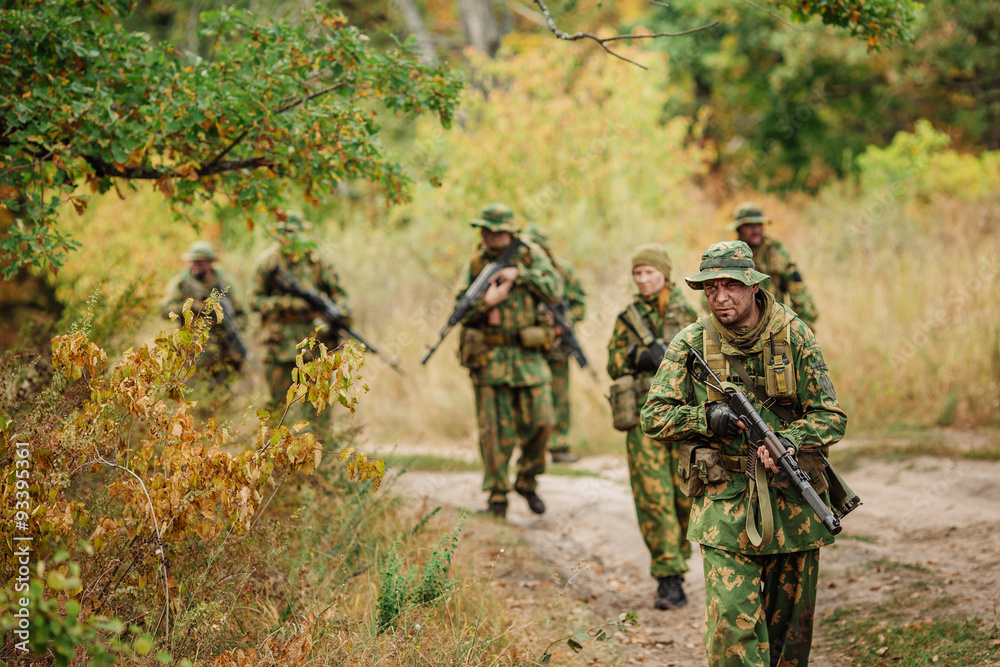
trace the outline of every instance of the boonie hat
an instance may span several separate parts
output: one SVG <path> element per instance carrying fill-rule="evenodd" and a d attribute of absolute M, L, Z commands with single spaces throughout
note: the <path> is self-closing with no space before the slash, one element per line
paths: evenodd
<path fill-rule="evenodd" d="M 520 230 L 514 222 L 514 213 L 509 207 L 501 203 L 495 203 L 485 206 L 482 210 L 479 217 L 474 219 L 470 222 L 471 226 L 476 227 L 484 228 L 494 232 L 503 232 L 518 233 Z"/>
<path fill-rule="evenodd" d="M 758 204 L 751 202 L 743 202 L 736 207 L 733 214 L 734 222 L 729 229 L 735 232 L 741 225 L 757 223 L 768 224 L 772 221 L 764 215 L 761 208 Z"/>
<path fill-rule="evenodd" d="M 216 259 L 216 254 L 213 246 L 209 242 L 201 240 L 193 242 L 189 247 L 187 252 L 180 257 L 186 261 L 206 260 L 213 261 Z"/>
<path fill-rule="evenodd" d="M 749 286 L 760 283 L 770 277 L 756 270 L 751 250 L 745 242 L 739 241 L 725 241 L 710 245 L 701 255 L 700 273 L 685 278 L 685 282 L 693 289 L 699 290 L 704 289 L 703 282 L 722 278 L 730 278 Z"/>

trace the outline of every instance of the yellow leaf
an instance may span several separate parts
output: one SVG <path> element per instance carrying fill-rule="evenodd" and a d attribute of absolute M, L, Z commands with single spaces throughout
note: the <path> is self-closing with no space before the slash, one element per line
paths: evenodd
<path fill-rule="evenodd" d="M 308 426 L 309 422 L 305 420 L 298 420 L 292 427 L 293 432 L 297 433 L 307 426 Z"/>

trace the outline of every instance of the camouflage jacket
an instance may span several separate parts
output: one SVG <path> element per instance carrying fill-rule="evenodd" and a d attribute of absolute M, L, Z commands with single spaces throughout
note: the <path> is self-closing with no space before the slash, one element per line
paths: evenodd
<path fill-rule="evenodd" d="M 788 304 L 805 323 L 812 326 L 818 317 L 814 302 L 807 290 L 798 267 L 792 260 L 788 252 L 781 242 L 766 236 L 761 245 L 753 251 L 753 257 L 757 270 L 770 276 L 770 280 L 762 283 L 761 287 L 771 292 L 779 303 L 784 303 L 786 294 L 788 297 Z"/>
<path fill-rule="evenodd" d="M 542 303 L 558 301 L 563 295 L 563 282 L 544 250 L 535 243 L 522 239 L 526 246 L 519 251 L 512 264 L 520 270 L 507 299 L 497 306 L 501 318 L 498 326 L 488 326 L 487 313 L 481 302 L 466 316 L 462 327 L 479 329 L 514 337 L 523 329 L 538 324 L 539 307 Z M 550 370 L 541 350 L 524 348 L 518 345 L 500 344 L 489 346 L 484 367 L 470 372 L 475 383 L 488 385 L 535 386 L 552 381 Z M 456 295 L 456 301 L 461 298 L 483 268 L 500 254 L 481 247 L 477 254 L 463 270 L 460 288 Z"/>
<path fill-rule="evenodd" d="M 585 316 L 585 293 L 573 267 L 567 263 L 556 260 L 549 255 L 557 272 L 562 279 L 563 287 L 561 300 L 564 304 L 566 318 L 574 325 L 582 321 Z M 551 349 L 546 355 L 548 361 L 558 363 L 564 363 L 568 361 L 570 354 L 570 350 L 561 337 L 557 337 Z M 548 325 L 552 324 L 551 318 L 543 317 L 543 324 Z"/>
<path fill-rule="evenodd" d="M 304 299 L 286 293 L 277 287 L 273 278 L 274 269 L 280 267 L 296 278 L 303 288 L 325 295 L 341 310 L 344 316 L 345 324 L 350 325 L 350 310 L 346 294 L 340 285 L 339 278 L 330 263 L 315 250 L 298 257 L 288 257 L 279 245 L 274 245 L 261 255 L 256 265 L 251 306 L 260 313 L 262 333 L 271 359 L 280 362 L 294 361 L 297 343 L 313 333 L 316 327 L 323 326 L 320 336 L 321 340 L 329 346 L 335 346 L 339 340 L 337 332 L 331 330 L 319 313 L 315 312 Z"/>
<path fill-rule="evenodd" d="M 162 315 L 167 318 L 172 311 L 180 316 L 185 301 L 190 298 L 196 300 L 193 309 L 195 313 L 199 312 L 202 303 L 209 297 L 213 289 L 225 294 L 228 299 L 237 318 L 237 327 L 244 318 L 245 314 L 240 305 L 240 301 L 236 296 L 232 284 L 224 274 L 214 267 L 208 281 L 200 281 L 190 273 L 190 268 L 186 268 L 172 278 L 167 287 L 161 306 Z M 228 347 L 221 326 L 213 326 L 210 345 L 216 344 Z M 214 314 L 204 313 L 209 317 L 215 322 Z"/>
<path fill-rule="evenodd" d="M 658 311 L 659 292 L 644 298 L 641 294 L 636 294 L 633 302 L 639 313 L 650 329 L 660 340 L 669 341 L 683 328 L 697 319 L 697 313 L 687 302 L 680 288 L 676 285 L 671 287 L 669 302 L 662 318 Z M 608 344 L 608 360 L 607 371 L 613 380 L 628 374 L 634 374 L 627 357 L 628 350 L 633 345 L 641 345 L 641 340 L 624 319 L 624 310 L 616 319 L 611 339 Z M 652 376 L 652 372 L 635 373 L 638 378 Z"/>
<path fill-rule="evenodd" d="M 833 539 L 782 473 L 767 473 L 774 516 L 774 539 L 769 545 L 759 548 L 752 547 L 745 530 L 748 478 L 743 472 L 728 471 L 726 481 L 708 485 L 705 495 L 694 499 L 688 534 L 689 540 L 728 551 L 750 555 L 785 553 L 812 549 L 832 543 Z M 792 361 L 796 374 L 796 397 L 783 404 L 795 419 L 785 426 L 745 386 L 741 387 L 767 424 L 797 447 L 801 466 L 803 454 L 837 443 L 845 433 L 848 418 L 840 407 L 819 346 L 811 330 L 786 306 L 774 303 L 767 332 L 779 332 L 790 322 L 789 338 Z M 687 327 L 674 338 L 654 379 L 640 418 L 642 429 L 649 437 L 666 442 L 679 441 L 703 442 L 719 449 L 725 457 L 747 457 L 750 445 L 744 434 L 727 443 L 709 430 L 706 415 L 707 390 L 705 385 L 690 376 L 686 366 L 690 348 L 703 352 L 703 324 L 699 321 Z M 749 351 L 740 351 L 723 341 L 722 352 L 740 359 L 750 376 L 764 378 L 763 342 L 759 340 Z M 738 377 L 732 376 L 729 380 L 742 384 Z M 828 492 L 820 495 L 829 504 Z"/>

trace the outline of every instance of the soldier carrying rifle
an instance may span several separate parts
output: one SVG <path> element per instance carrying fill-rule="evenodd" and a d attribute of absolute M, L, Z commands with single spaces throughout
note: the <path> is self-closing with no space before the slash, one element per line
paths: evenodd
<path fill-rule="evenodd" d="M 181 257 L 190 264 L 172 279 L 167 288 L 161 309 L 165 318 L 172 312 L 180 314 L 187 299 L 194 299 L 192 311 L 198 314 L 214 289 L 219 292 L 224 308 L 227 312 L 223 322 L 214 325 L 207 347 L 197 361 L 198 368 L 207 372 L 216 386 L 227 384 L 233 374 L 239 370 L 244 360 L 252 360 L 249 350 L 239 328 L 239 324 L 245 317 L 231 286 L 231 282 L 215 265 L 217 255 L 213 246 L 208 241 L 195 241 Z M 206 312 L 202 316 L 214 319 L 214 313 Z"/>

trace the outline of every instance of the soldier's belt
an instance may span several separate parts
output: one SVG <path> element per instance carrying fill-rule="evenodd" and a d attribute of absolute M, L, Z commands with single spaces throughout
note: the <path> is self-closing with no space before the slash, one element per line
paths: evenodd
<path fill-rule="evenodd" d="M 721 458 L 722 463 L 726 470 L 734 472 L 746 472 L 747 456 L 736 456 L 722 455 Z"/>
<path fill-rule="evenodd" d="M 487 345 L 494 346 L 504 345 L 513 346 L 521 346 L 521 341 L 520 332 L 484 331 L 484 341 Z"/>

